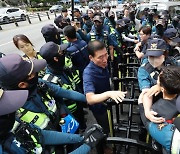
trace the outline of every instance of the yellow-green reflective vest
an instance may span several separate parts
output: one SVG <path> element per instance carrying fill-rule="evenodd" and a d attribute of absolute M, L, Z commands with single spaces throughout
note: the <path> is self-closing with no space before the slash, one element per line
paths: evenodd
<path fill-rule="evenodd" d="M 20 115 L 20 120 L 24 121 L 28 123 L 32 123 L 37 126 L 41 128 L 42 129 L 46 128 L 47 127 L 50 120 L 50 118 L 44 113 L 38 113 L 26 110 L 27 109 L 21 108 L 16 112 Z M 44 100 L 44 102 L 43 102 L 46 106 L 49 112 L 53 114 L 57 111 L 57 107 L 54 99 L 52 98 L 48 95 L 46 96 L 50 99 L 48 100 Z"/>
<path fill-rule="evenodd" d="M 60 78 L 54 75 L 50 74 L 45 74 L 45 77 L 44 75 L 43 80 L 56 84 L 57 84 L 61 87 L 68 90 L 75 90 L 76 88 L 76 84 L 73 79 L 72 79 L 68 77 L 69 81 L 70 79 L 71 85 L 63 83 Z M 68 108 L 71 112 L 72 113 L 76 111 L 77 110 L 77 106 L 75 102 L 71 101 L 68 101 L 68 104 L 66 104 Z"/>
<path fill-rule="evenodd" d="M 71 59 L 72 58 L 66 57 L 65 58 L 65 66 L 71 70 L 74 70 L 71 72 L 73 77 L 73 82 L 74 80 L 75 84 L 79 84 L 81 80 L 80 79 L 79 74 L 79 70 L 75 70 L 73 69 L 73 65 Z"/>
<path fill-rule="evenodd" d="M 122 45 L 120 41 L 119 40 L 119 36 L 116 34 L 115 29 L 113 29 L 110 34 L 116 35 L 115 36 L 116 38 L 118 42 L 117 42 L 119 47 L 123 46 Z M 116 50 L 114 50 L 114 57 L 117 57 L 118 55 Z"/>
<path fill-rule="evenodd" d="M 63 44 L 68 43 L 68 42 L 63 34 L 60 34 L 60 37 Z"/>

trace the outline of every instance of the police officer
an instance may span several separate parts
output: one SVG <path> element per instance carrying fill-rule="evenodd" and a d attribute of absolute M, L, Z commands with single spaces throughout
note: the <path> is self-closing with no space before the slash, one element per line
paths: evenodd
<path fill-rule="evenodd" d="M 87 35 L 86 38 L 87 42 L 97 40 L 101 40 L 99 41 L 105 42 L 106 45 L 108 45 L 109 41 L 109 36 L 108 36 L 110 32 L 110 28 L 106 25 L 103 25 L 103 18 L 101 16 L 97 15 L 96 15 L 93 20 L 94 22 L 94 23 L 91 30 Z"/>
<path fill-rule="evenodd" d="M 16 110 L 17 110 L 24 105 L 28 97 L 28 90 L 24 90 L 4 91 L 1 88 L 0 105 L 1 105 L 0 112 L 0 125 L 1 123 L 0 132 L 0 153 L 19 153 L 23 154 L 28 153 L 41 153 L 46 151 L 47 152 L 46 146 L 49 145 L 75 144 L 81 144 L 81 146 L 70 153 L 73 154 L 77 154 L 82 152 L 86 154 L 87 153 L 89 153 L 90 149 L 96 146 L 97 143 L 103 138 L 103 134 L 102 129 L 99 125 L 96 124 L 89 128 L 88 133 L 89 134 L 85 134 L 84 138 L 79 135 L 75 134 L 62 133 L 54 131 L 47 130 L 43 130 L 36 126 L 20 121 L 15 123 L 16 114 Z M 90 136 L 97 140 L 90 141 Z"/>
<path fill-rule="evenodd" d="M 76 8 L 74 8 L 73 12 L 75 17 L 77 18 L 81 25 L 81 29 L 82 28 L 84 24 L 83 20 L 81 16 L 80 10 Z"/>
<path fill-rule="evenodd" d="M 110 67 L 113 67 L 113 75 L 114 77 L 118 77 L 119 76 L 118 63 L 122 63 L 123 47 L 122 49 L 123 41 L 122 36 L 123 28 L 125 25 L 124 21 L 121 19 L 116 21 L 116 29 L 113 30 L 110 34 L 110 43 L 109 50 L 110 48 L 111 63 L 114 65 Z M 118 83 L 114 83 L 114 88 L 115 90 L 119 89 Z"/>
<path fill-rule="evenodd" d="M 144 102 L 146 102 L 144 105 L 145 113 L 146 117 L 153 122 L 163 122 L 163 120 L 162 118 L 154 117 L 154 112 L 153 114 L 150 110 L 150 108 L 152 104 L 152 97 L 147 96 L 147 92 L 152 86 L 156 85 L 158 76 L 160 72 L 160 68 L 163 66 L 172 65 L 176 64 L 166 55 L 168 54 L 167 49 L 167 45 L 165 41 L 156 37 L 148 42 L 148 46 L 147 49 L 146 54 L 148 57 L 148 61 L 140 66 L 138 70 L 138 80 L 140 89 L 145 97 L 144 98 Z"/>
<path fill-rule="evenodd" d="M 132 35 L 130 32 L 131 27 L 131 23 L 129 18 L 123 18 L 123 20 L 125 24 L 125 26 L 120 28 L 124 29 L 123 30 L 122 35 L 123 40 L 126 44 L 126 46 L 131 46 L 139 42 L 136 35 Z"/>
<path fill-rule="evenodd" d="M 67 54 L 69 54 L 71 58 L 73 65 L 79 70 L 80 74 L 81 77 L 83 72 L 83 71 L 85 67 L 86 67 L 89 62 L 89 60 L 87 48 L 87 43 L 83 40 L 81 40 L 77 39 L 76 35 L 76 31 L 74 27 L 72 26 L 66 26 L 63 30 L 63 32 L 67 40 L 70 44 L 68 48 L 66 50 Z"/>
<path fill-rule="evenodd" d="M 28 89 L 29 93 L 28 99 L 22 108 L 19 109 L 18 112 L 20 119 L 26 122 L 34 124 L 42 129 L 50 129 L 59 130 L 60 110 L 61 107 L 65 109 L 67 114 L 70 112 L 63 103 L 62 97 L 66 97 L 67 99 L 78 100 L 82 101 L 84 98 L 84 102 L 86 101 L 84 96 L 79 93 L 72 91 L 65 90 L 53 84 L 41 84 L 41 87 L 39 86 L 40 82 L 38 82 L 38 78 L 37 73 L 46 66 L 46 61 L 43 59 L 39 60 L 35 59 L 33 61 L 25 60 L 20 56 L 16 54 L 12 54 L 4 57 L 0 61 L 1 65 L 0 72 L 1 75 L 0 80 L 0 84 L 2 88 L 15 90 L 18 89 Z"/>
<path fill-rule="evenodd" d="M 111 33 L 114 29 L 116 24 L 115 19 L 115 13 L 113 11 L 109 11 L 108 13 L 108 17 L 104 19 L 104 25 L 108 25 L 110 29 L 110 31 Z"/>
<path fill-rule="evenodd" d="M 60 39 L 60 34 L 57 28 L 52 24 L 48 24 L 44 26 L 43 26 L 41 30 L 41 32 L 46 42 L 52 41 L 58 44 L 61 44 L 62 42 L 61 37 Z"/>
<path fill-rule="evenodd" d="M 172 26 L 178 30 L 179 33 L 180 25 L 180 16 L 174 16 L 172 20 Z"/>
<path fill-rule="evenodd" d="M 150 10 L 149 12 L 148 10 L 147 19 L 142 22 L 142 26 L 150 26 L 152 28 L 154 26 L 155 22 L 153 19 L 154 14 L 155 14 L 153 10 Z"/>
<path fill-rule="evenodd" d="M 84 24 L 82 28 L 85 34 L 89 33 L 91 30 L 93 23 L 90 18 L 87 14 L 84 14 L 83 17 Z"/>
<path fill-rule="evenodd" d="M 78 84 L 75 83 L 73 75 L 74 76 L 80 75 L 70 70 L 64 68 L 65 64 L 64 53 L 63 53 L 67 47 L 68 46 L 64 45 L 59 46 L 53 42 L 49 42 L 47 43 L 41 47 L 40 51 L 40 55 L 45 59 L 46 59 L 48 64 L 45 76 L 44 75 L 43 80 L 47 81 L 47 82 L 55 84 L 63 88 L 63 89 L 67 89 L 74 90 L 82 92 L 82 90 L 80 86 L 82 86 L 80 83 Z M 81 98 L 82 103 L 80 103 L 68 100 L 65 100 L 65 102 L 71 112 L 77 119 L 80 124 L 80 128 L 81 130 L 85 130 L 86 126 L 84 119 L 83 106 L 85 106 L 84 99 L 85 98 Z"/>
<path fill-rule="evenodd" d="M 163 37 L 164 33 L 165 29 L 166 31 L 165 21 L 162 19 L 158 19 L 156 22 L 155 26 L 152 27 L 152 32 L 157 35 L 161 38 Z"/>
<path fill-rule="evenodd" d="M 169 52 L 168 54 L 169 56 L 178 57 L 180 56 L 180 51 L 179 47 L 180 43 L 180 38 L 178 32 L 175 28 L 171 28 L 167 29 L 164 33 L 164 36 L 163 37 L 167 44 L 168 44 Z"/>

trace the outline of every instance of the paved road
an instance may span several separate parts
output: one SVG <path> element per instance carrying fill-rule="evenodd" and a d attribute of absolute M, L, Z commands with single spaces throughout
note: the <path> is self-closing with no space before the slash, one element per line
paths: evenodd
<path fill-rule="evenodd" d="M 19 26 L 20 27 L 16 27 L 14 23 L 3 25 L 1 25 L 1 26 L 3 30 L 0 31 L 0 52 L 2 52 L 6 54 L 15 53 L 23 54 L 14 46 L 14 45 L 12 41 L 13 36 L 19 34 L 23 34 L 27 36 L 31 41 L 34 45 L 36 50 L 38 51 L 40 48 L 45 42 L 43 37 L 41 33 L 41 28 L 45 25 L 51 23 L 53 23 L 54 17 L 55 17 L 54 14 L 51 14 L 50 17 L 52 19 L 48 20 L 47 16 L 43 16 L 42 19 L 41 23 L 38 18 L 35 18 L 31 19 L 32 24 L 29 24 L 28 21 L 18 22 Z"/>

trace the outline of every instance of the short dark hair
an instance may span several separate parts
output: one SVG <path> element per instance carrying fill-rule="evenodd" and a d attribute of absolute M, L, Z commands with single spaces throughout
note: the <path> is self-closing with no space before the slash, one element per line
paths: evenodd
<path fill-rule="evenodd" d="M 164 87 L 167 93 L 170 94 L 180 94 L 180 67 L 178 66 L 166 66 L 168 67 L 164 67 L 162 68 L 162 72 L 159 76 L 160 84 L 160 86 Z"/>
<path fill-rule="evenodd" d="M 150 26 L 142 26 L 141 28 L 140 26 L 139 33 L 141 30 L 144 34 L 148 35 L 151 35 L 152 30 Z"/>
<path fill-rule="evenodd" d="M 13 37 L 13 41 L 16 47 L 19 49 L 18 42 L 20 40 L 24 42 L 25 43 L 29 43 L 33 46 L 32 42 L 30 41 L 28 37 L 22 34 L 18 34 L 20 35 L 16 35 Z"/>
<path fill-rule="evenodd" d="M 92 55 L 90 56 L 94 57 L 96 51 L 101 50 L 105 48 L 105 44 L 102 42 L 98 40 L 94 40 L 96 41 L 92 41 L 88 43 L 88 48 L 87 46 L 89 55 Z"/>
<path fill-rule="evenodd" d="M 76 32 L 75 27 L 74 27 L 70 25 L 69 25 L 65 27 L 64 27 L 63 31 L 64 35 L 71 39 L 73 39 L 78 38 L 76 36 Z"/>

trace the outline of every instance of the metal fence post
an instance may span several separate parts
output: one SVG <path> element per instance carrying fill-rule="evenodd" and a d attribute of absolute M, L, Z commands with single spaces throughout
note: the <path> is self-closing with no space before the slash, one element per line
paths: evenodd
<path fill-rule="evenodd" d="M 19 26 L 14 16 L 13 17 L 13 21 L 15 24 L 17 28 Z"/>
<path fill-rule="evenodd" d="M 41 21 L 42 21 L 40 16 L 38 12 L 37 14 L 40 22 Z"/>
<path fill-rule="evenodd" d="M 48 18 L 50 21 L 50 17 L 48 12 L 46 12 Z"/>
<path fill-rule="evenodd" d="M 29 23 L 30 25 L 31 23 L 30 19 L 28 15 L 26 15 L 27 19 Z"/>
<path fill-rule="evenodd" d="M 55 10 L 54 13 L 55 17 L 57 17 Z"/>

